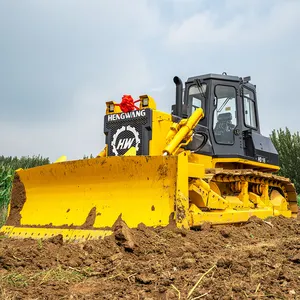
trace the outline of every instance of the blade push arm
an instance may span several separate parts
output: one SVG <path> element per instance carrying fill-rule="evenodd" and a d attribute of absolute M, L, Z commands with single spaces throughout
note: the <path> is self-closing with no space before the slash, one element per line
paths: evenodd
<path fill-rule="evenodd" d="M 197 108 L 191 116 L 187 119 L 183 119 L 178 123 L 173 123 L 168 134 L 166 139 L 167 141 L 167 146 L 164 148 L 163 153 L 164 156 L 169 155 L 175 155 L 179 148 L 186 145 L 192 141 L 193 137 L 193 131 L 195 127 L 198 123 L 204 116 L 204 113 L 202 108 Z M 185 140 L 186 142 L 184 143 L 181 141 Z"/>

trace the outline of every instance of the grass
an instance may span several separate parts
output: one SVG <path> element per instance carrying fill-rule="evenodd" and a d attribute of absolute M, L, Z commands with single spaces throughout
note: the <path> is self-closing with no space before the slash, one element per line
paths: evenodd
<path fill-rule="evenodd" d="M 85 277 L 86 276 L 82 273 L 71 269 L 65 269 L 60 266 L 56 266 L 58 267 L 51 269 L 47 271 L 43 271 L 39 273 L 34 274 L 28 279 L 31 280 L 37 281 L 41 284 L 47 282 L 64 282 L 71 283 L 78 282 L 82 281 Z"/>
<path fill-rule="evenodd" d="M 43 165 L 51 163 L 50 162 L 49 158 L 44 158 L 39 155 L 37 156 L 27 157 L 23 156 L 19 158 L 17 157 L 11 157 L 13 156 L 8 157 L 0 156 L 0 165 L 12 168 L 14 170 L 21 168 L 25 169 L 33 167 Z"/>
<path fill-rule="evenodd" d="M 0 224 L 1 226 L 4 222 L 6 217 L 7 206 L 9 202 L 11 192 L 14 170 L 10 166 L 6 166 L 2 164 L 1 166 L 0 164 Z"/>
<path fill-rule="evenodd" d="M 62 290 L 66 285 L 70 285 L 84 282 L 89 278 L 84 273 L 73 270 L 69 268 L 63 268 L 59 265 L 48 270 L 36 271 L 30 271 L 25 269 L 20 272 L 14 271 L 9 272 L 4 270 L 0 272 L 0 299 L 7 300 L 23 299 L 24 294 L 26 290 L 36 296 L 40 293 L 39 290 L 46 286 L 51 293 L 51 286 L 55 290 Z M 71 299 L 68 297 L 57 297 L 60 299 Z M 33 297 L 28 299 L 41 299 Z"/>
<path fill-rule="evenodd" d="M 0 281 L 1 283 L 5 283 L 7 286 L 18 287 L 24 287 L 28 286 L 28 280 L 26 276 L 20 273 L 16 272 L 13 272 L 6 275 L 0 276 Z"/>
<path fill-rule="evenodd" d="M 60 282 L 69 284 L 82 282 L 86 277 L 84 274 L 67 268 L 62 268 L 60 265 L 50 269 L 37 272 L 33 271 L 24 270 L 20 272 L 15 271 L 11 272 L 0 272 L 0 298 L 7 300 L 19 298 L 18 295 L 18 289 L 31 288 L 31 290 L 33 286 L 48 286 L 54 283 L 58 285 Z"/>

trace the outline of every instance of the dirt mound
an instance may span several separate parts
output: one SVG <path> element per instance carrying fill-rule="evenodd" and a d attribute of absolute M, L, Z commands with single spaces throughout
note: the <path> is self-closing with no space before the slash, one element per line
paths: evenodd
<path fill-rule="evenodd" d="M 71 244 L 63 243 L 60 236 L 45 241 L 0 239 L 0 261 L 1 299 L 138 299 L 142 300 L 161 299 L 169 300 L 178 299 L 300 299 L 300 219 L 287 219 L 283 217 L 271 218 L 266 222 L 253 217 L 246 224 L 213 227 L 209 224 L 203 225 L 199 231 L 190 231 L 171 228 L 150 229 L 141 224 L 137 229 L 131 230 L 120 220 L 115 226 L 113 235 L 102 240 Z"/>

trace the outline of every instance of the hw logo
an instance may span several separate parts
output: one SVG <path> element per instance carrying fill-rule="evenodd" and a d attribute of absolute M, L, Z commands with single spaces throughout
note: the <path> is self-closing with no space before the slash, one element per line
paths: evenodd
<path fill-rule="evenodd" d="M 129 149 L 132 145 L 135 139 L 136 138 L 126 138 L 124 139 L 119 139 L 117 146 L 116 150 L 117 148 L 117 150 L 120 149 Z"/>
<path fill-rule="evenodd" d="M 117 156 L 120 155 L 121 149 L 124 154 L 124 150 L 128 150 L 131 148 L 129 147 L 135 146 L 137 152 L 139 149 L 140 140 L 138 131 L 133 127 L 129 125 L 127 126 L 123 126 L 117 130 L 113 137 L 111 144 L 113 153 Z"/>

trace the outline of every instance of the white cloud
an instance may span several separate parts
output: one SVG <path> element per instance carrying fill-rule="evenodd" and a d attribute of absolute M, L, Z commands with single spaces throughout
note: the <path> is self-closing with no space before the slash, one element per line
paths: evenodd
<path fill-rule="evenodd" d="M 149 92 L 163 92 L 165 90 L 166 86 L 164 85 L 160 86 L 151 88 Z"/>
<path fill-rule="evenodd" d="M 41 154 L 48 157 L 53 161 L 62 155 L 67 155 L 68 159 L 79 159 L 86 155 L 92 154 L 95 156 L 101 151 L 105 144 L 105 136 L 103 132 L 103 125 L 106 106 L 105 102 L 111 100 L 121 103 L 121 98 L 123 94 L 131 94 L 135 98 L 144 93 L 145 87 L 150 84 L 151 77 L 147 70 L 147 61 L 137 47 L 131 46 L 122 51 L 122 56 L 116 57 L 110 71 L 105 78 L 94 78 L 93 82 L 87 82 L 79 86 L 74 92 L 72 104 L 68 112 L 66 104 L 62 104 L 62 109 L 67 112 L 63 121 L 44 122 L 37 127 L 29 127 L 6 123 L 1 125 L 1 129 L 0 138 L 3 143 L 1 147 L 1 153 L 8 155 L 36 155 Z"/>
<path fill-rule="evenodd" d="M 14 80 L 16 86 L 23 83 L 28 94 L 22 94 L 20 98 L 15 97 L 14 101 L 27 101 L 21 106 L 29 109 L 22 113 L 16 110 L 16 114 L 22 114 L 23 121 L 18 121 L 14 116 L 14 123 L 2 121 L 0 134 L 1 146 L 1 155 L 35 155 L 40 154 L 54 160 L 62 154 L 67 155 L 69 159 L 81 158 L 85 154 L 91 154 L 95 155 L 101 151 L 105 141 L 105 136 L 103 132 L 103 120 L 105 112 L 105 102 L 112 99 L 119 103 L 123 94 L 131 94 L 135 98 L 145 93 L 146 87 L 151 85 L 152 78 L 149 69 L 147 59 L 143 50 L 143 42 L 157 34 L 159 27 L 159 13 L 155 6 L 151 5 L 146 0 L 136 1 L 112 1 L 104 2 L 92 1 L 88 4 L 77 1 L 51 2 L 31 2 L 24 9 L 21 22 L 26 21 L 23 28 L 16 26 L 11 29 L 17 39 L 10 41 L 9 47 L 15 48 L 14 41 L 22 42 L 27 50 L 16 56 L 18 63 L 13 66 L 18 72 L 26 73 L 29 64 L 33 61 L 43 62 L 39 65 L 31 64 L 30 80 L 24 76 Z M 36 100 L 34 97 L 38 98 L 40 105 L 43 101 L 46 109 L 41 105 L 36 111 L 36 115 L 44 115 L 44 119 L 33 117 L 30 109 Z M 16 16 L 22 6 L 17 6 L 14 11 L 10 11 L 11 18 L 8 22 L 17 22 Z M 37 96 L 34 92 L 37 82 L 46 86 Z M 45 102 L 44 98 L 54 89 L 55 93 L 50 98 L 53 103 Z M 32 13 L 35 17 L 34 21 L 29 20 Z M 56 110 L 52 108 L 57 101 Z M 24 79 L 26 83 L 20 81 Z M 47 111 L 51 111 L 51 116 Z"/>
<path fill-rule="evenodd" d="M 187 47 L 198 47 L 191 50 L 194 51 L 198 48 L 205 52 L 211 51 L 208 47 L 226 46 L 246 48 L 249 45 L 255 45 L 277 41 L 291 30 L 295 30 L 295 25 L 299 30 L 300 24 L 298 16 L 300 9 L 300 1 L 293 1 L 279 2 L 272 6 L 267 13 L 261 14 L 256 14 L 257 10 L 257 6 L 260 1 L 256 1 L 256 4 L 251 2 L 251 6 L 244 6 L 244 13 L 235 14 L 229 18 L 226 11 L 212 10 L 208 10 L 198 12 L 179 23 L 174 23 L 170 28 L 168 36 L 166 40 L 166 44 L 175 51 L 186 51 Z M 229 10 L 238 8 L 237 2 L 230 0 L 225 7 Z M 224 49 L 218 49 L 222 52 Z"/>
<path fill-rule="evenodd" d="M 104 102 L 112 100 L 120 104 L 123 94 L 131 94 L 134 99 L 138 99 L 139 95 L 144 94 L 143 90 L 150 84 L 151 76 L 148 71 L 146 59 L 137 47 L 128 47 L 123 53 L 124 56 L 117 57 L 106 79 L 99 80 L 99 84 L 86 85 L 79 87 L 74 96 L 74 112 L 70 118 L 74 132 L 74 147 L 79 149 L 76 153 L 76 157 L 80 158 L 81 153 L 88 154 L 92 153 L 94 155 L 101 151 L 105 143 L 105 136 L 103 133 L 103 124 L 106 106 Z"/>
<path fill-rule="evenodd" d="M 298 84 L 297 74 L 300 68 L 300 62 L 298 58 L 300 49 L 300 45 L 298 37 L 300 33 L 300 20 L 297 15 L 300 10 L 300 1 L 262 1 L 256 0 L 247 2 L 234 0 L 222 1 L 222 5 L 203 9 L 194 12 L 179 22 L 174 21 L 170 28 L 164 44 L 167 50 L 181 60 L 182 72 L 188 76 L 206 73 L 220 73 L 224 71 L 231 75 L 244 76 L 251 75 L 253 83 L 257 84 L 259 111 L 262 132 L 267 135 L 275 128 L 288 126 L 292 131 L 300 130 L 299 125 L 297 125 L 298 115 L 297 111 L 299 106 L 294 94 L 294 89 Z M 282 103 L 288 103 L 283 113 Z"/>
<path fill-rule="evenodd" d="M 236 33 L 237 26 L 239 22 L 236 20 L 231 21 L 223 27 L 217 27 L 216 24 L 217 16 L 209 11 L 204 11 L 206 12 L 199 13 L 192 16 L 181 24 L 176 24 L 171 27 L 167 41 L 172 46 L 178 46 L 182 49 L 188 47 L 198 45 L 198 46 L 210 43 L 215 44 L 219 44 L 230 40 Z"/>
<path fill-rule="evenodd" d="M 1 3 L 0 18 L 0 31 L 3 41 L 0 51 L 0 73 L 1 95 L 5 102 L 1 107 L 0 133 L 1 155 L 38 155 L 48 156 L 53 160 L 64 154 L 70 159 L 80 158 L 85 154 L 98 154 L 104 145 L 103 122 L 106 101 L 113 100 L 120 102 L 123 94 L 130 94 L 136 99 L 139 95 L 149 93 L 157 102 L 158 109 L 169 111 L 175 100 L 175 87 L 172 81 L 173 76 L 187 77 L 205 73 L 225 71 L 229 74 L 241 76 L 251 75 L 254 83 L 258 84 L 260 115 L 263 132 L 286 125 L 294 129 L 300 129 L 297 124 L 299 105 L 293 90 L 298 84 L 299 62 L 298 55 L 300 48 L 299 42 L 300 22 L 297 14 L 300 9 L 300 1 L 256 0 L 247 2 L 234 0 L 218 1 L 182 0 L 148 1 L 144 0 L 112 1 L 52 1 L 11 2 Z M 282 113 L 283 102 L 289 113 Z"/>

